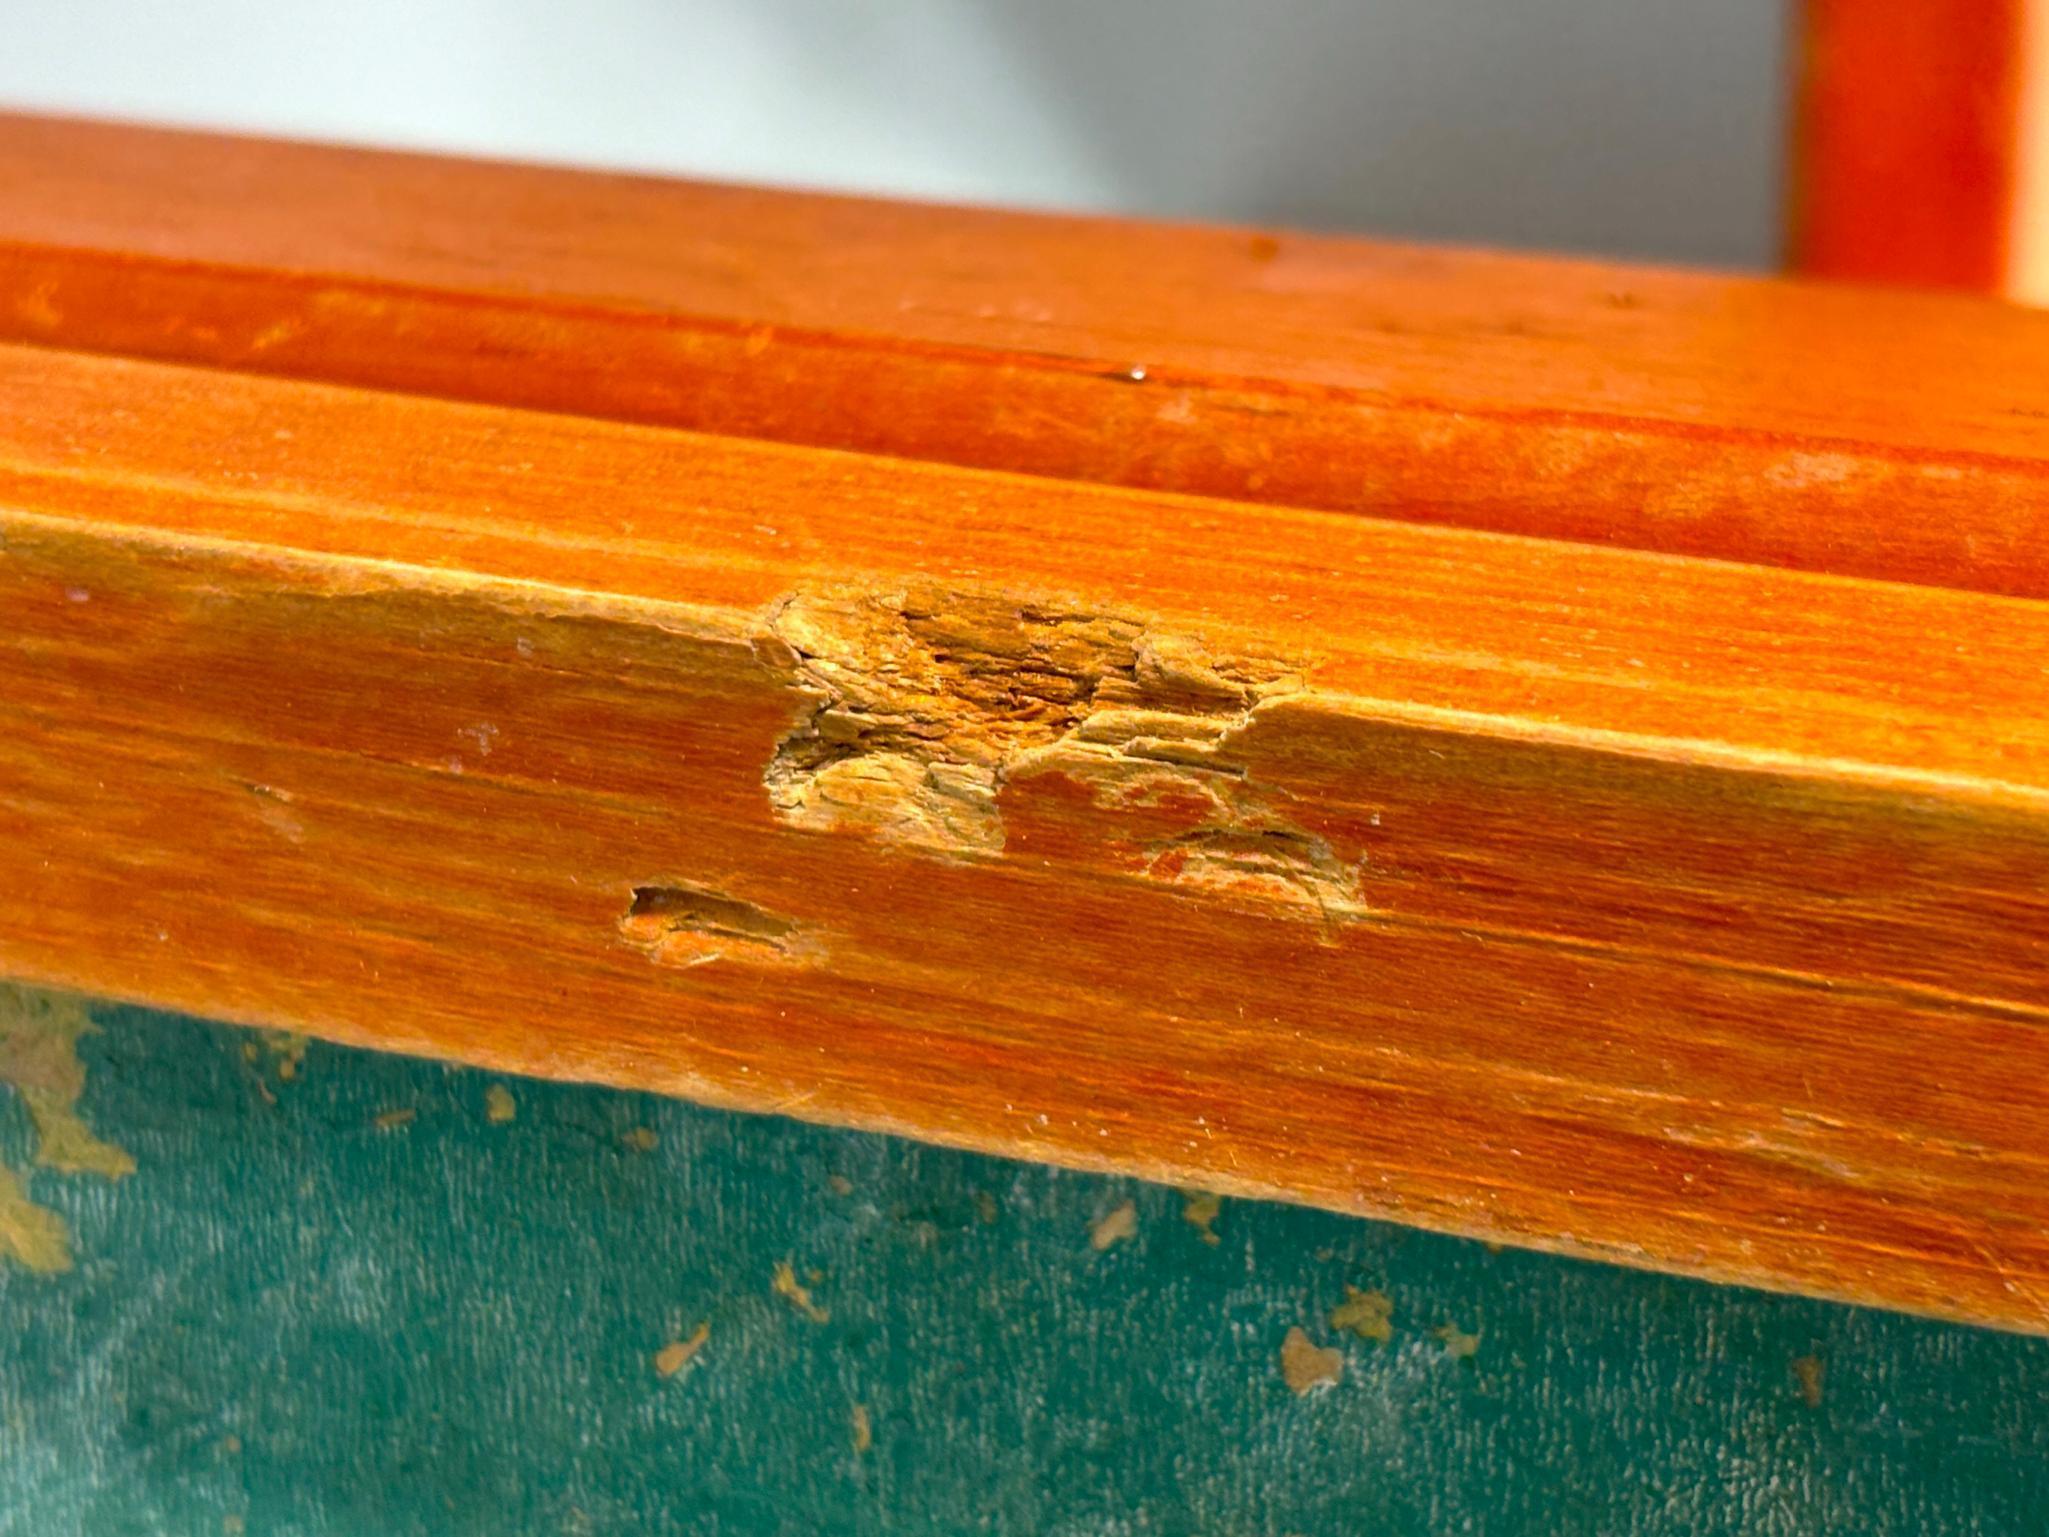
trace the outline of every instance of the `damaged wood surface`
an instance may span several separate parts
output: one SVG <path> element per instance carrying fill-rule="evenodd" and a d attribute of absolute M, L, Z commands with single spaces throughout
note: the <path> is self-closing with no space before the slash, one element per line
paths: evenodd
<path fill-rule="evenodd" d="M 1437 250 L 1308 235 L 931 207 L 0 115 L 0 339 L 377 387 L 1091 481 L 2049 597 L 2048 317 L 1969 297 L 1885 293 L 1592 262 Z"/>
<path fill-rule="evenodd" d="M 2033 1330 L 2049 1329 L 2049 710 L 2049 606 L 2011 597 L 1022 476 L 34 348 L 0 348 L 0 975 L 520 1073 L 621 1084 L 1228 1193 L 1276 1196 L 1558 1251 Z"/>

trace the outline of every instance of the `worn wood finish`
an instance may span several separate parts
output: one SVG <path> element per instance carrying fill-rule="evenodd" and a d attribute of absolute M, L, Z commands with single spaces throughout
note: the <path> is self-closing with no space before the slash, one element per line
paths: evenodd
<path fill-rule="evenodd" d="M 34 349 L 0 353 L 0 974 L 506 1069 L 624 1084 L 1088 1167 L 1196 1182 L 1725 1279 L 2040 1330 L 2049 1289 L 2049 985 L 2041 966 L 2049 886 L 2049 607 L 2021 599 L 1014 476 Z"/>
<path fill-rule="evenodd" d="M 0 135 L 0 337 L 1119 484 L 2044 596 L 2049 320 L 1963 297 L 1884 295 L 1603 264 L 1439 251 L 1305 236 L 933 208 L 6 116 Z"/>

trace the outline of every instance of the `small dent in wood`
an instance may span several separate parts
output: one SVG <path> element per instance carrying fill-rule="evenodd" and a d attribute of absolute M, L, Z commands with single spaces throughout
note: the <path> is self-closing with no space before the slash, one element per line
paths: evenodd
<path fill-rule="evenodd" d="M 688 968 L 725 959 L 782 964 L 803 964 L 816 957 L 816 941 L 798 922 L 718 891 L 682 884 L 637 886 L 619 928 L 622 936 L 659 964 Z"/>

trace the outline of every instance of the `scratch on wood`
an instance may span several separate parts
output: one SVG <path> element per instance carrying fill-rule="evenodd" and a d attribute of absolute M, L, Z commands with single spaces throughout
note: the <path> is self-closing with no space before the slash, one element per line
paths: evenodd
<path fill-rule="evenodd" d="M 307 830 L 302 818 L 292 809 L 295 799 L 291 793 L 276 787 L 257 783 L 250 783 L 245 787 L 255 799 L 257 814 L 264 823 L 287 841 L 296 844 L 305 840 Z"/>
<path fill-rule="evenodd" d="M 1302 692 L 1302 663 L 1284 657 L 1229 653 L 1126 615 L 1085 605 L 929 586 L 800 592 L 773 609 L 756 653 L 814 701 L 779 744 L 763 775 L 772 806 L 782 820 L 809 829 L 858 832 L 941 858 L 992 857 L 1006 846 L 1001 794 L 1011 782 L 1036 774 L 1062 773 L 1085 787 L 1096 805 L 1113 814 L 1171 804 L 1181 807 L 1187 830 L 1139 843 L 1141 876 L 1190 893 L 1251 899 L 1298 916 L 1346 917 L 1360 910 L 1358 872 L 1287 815 L 1282 796 L 1254 784 L 1229 747 L 1265 702 Z"/>

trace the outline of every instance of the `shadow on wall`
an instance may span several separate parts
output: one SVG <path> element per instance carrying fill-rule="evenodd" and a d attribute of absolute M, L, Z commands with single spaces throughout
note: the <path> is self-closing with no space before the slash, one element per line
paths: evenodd
<path fill-rule="evenodd" d="M 1140 0 L 1097 8 L 1065 0 L 1049 5 L 985 4 L 983 10 L 1039 93 L 1096 153 L 1113 204 L 1155 212 L 1753 267 L 1776 264 L 1783 123 L 1783 9 L 1771 0 L 1688 5 L 1661 0 L 1385 0 L 1278 7 Z"/>
<path fill-rule="evenodd" d="M 26 106 L 719 177 L 985 201 L 1282 224 L 1757 267 L 1776 261 L 1786 25 L 1780 0 L 931 0 L 858 8 L 830 0 L 416 0 L 254 5 L 245 0 L 76 0 L 9 18 L 9 46 L 0 56 L 0 101 Z"/>

